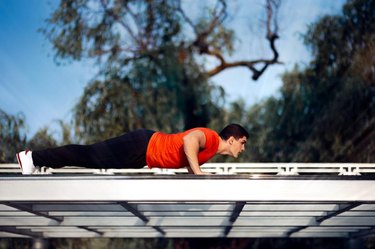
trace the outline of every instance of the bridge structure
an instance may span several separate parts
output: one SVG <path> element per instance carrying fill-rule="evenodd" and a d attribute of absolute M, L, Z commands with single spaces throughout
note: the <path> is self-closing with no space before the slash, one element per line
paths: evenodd
<path fill-rule="evenodd" d="M 43 169 L 37 174 L 23 177 L 15 164 L 0 164 L 0 237 L 45 238 L 89 238 L 93 237 L 150 238 L 158 237 L 175 238 L 187 237 L 218 238 L 313 238 L 317 237 L 352 238 L 361 238 L 375 235 L 375 164 L 254 164 L 245 164 L 207 164 L 201 167 L 214 174 L 201 176 L 188 175 L 184 170 L 172 170 L 167 171 L 154 169 L 126 170 L 95 170 L 72 167 L 60 169 Z"/>

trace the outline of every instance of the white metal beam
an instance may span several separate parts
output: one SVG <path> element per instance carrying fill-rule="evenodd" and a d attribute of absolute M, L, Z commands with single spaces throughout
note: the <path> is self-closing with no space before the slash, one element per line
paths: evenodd
<path fill-rule="evenodd" d="M 0 178 L 0 201 L 99 201 L 119 201 L 123 200 L 130 201 L 186 201 L 190 200 L 199 201 L 317 201 L 375 201 L 375 181 L 369 180 L 325 180 L 313 179 L 309 180 L 289 179 L 246 179 L 242 178 L 236 179 L 226 179 L 211 177 L 200 177 L 181 179 L 166 179 L 117 177 L 36 177 Z"/>
<path fill-rule="evenodd" d="M 175 176 L 170 177 L 160 176 L 133 176 L 99 176 L 22 176 L 0 177 L 0 225 L 2 229 L 0 236 L 32 236 L 41 234 L 45 237 L 121 237 L 125 238 L 146 237 L 286 237 L 340 237 L 363 236 L 373 233 L 375 224 L 375 181 L 370 177 L 271 177 L 255 178 L 248 176 Z"/>

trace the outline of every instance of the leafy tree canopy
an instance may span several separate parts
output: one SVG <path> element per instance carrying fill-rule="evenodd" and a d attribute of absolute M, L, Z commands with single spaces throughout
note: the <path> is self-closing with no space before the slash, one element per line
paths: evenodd
<path fill-rule="evenodd" d="M 79 60 L 85 58 L 95 59 L 101 71 L 86 88 L 75 110 L 76 132 L 84 142 L 92 142 L 100 140 L 142 127 L 170 132 L 174 132 L 198 126 L 205 126 L 223 116 L 224 90 L 212 84 L 209 78 L 229 68 L 236 67 L 247 67 L 253 74 L 253 79 L 257 80 L 269 66 L 278 62 L 278 53 L 274 42 L 278 39 L 276 14 L 280 4 L 280 0 L 267 0 L 265 12 L 266 25 L 264 29 L 273 57 L 231 62 L 228 58 L 234 50 L 235 33 L 227 27 L 225 22 L 229 15 L 227 1 L 221 0 L 207 3 L 201 17 L 194 19 L 190 17 L 188 2 L 167 0 L 120 1 L 112 0 L 93 1 L 89 0 L 63 0 L 47 21 L 47 26 L 42 30 L 52 43 L 58 60 Z M 215 58 L 218 63 L 212 68 L 206 69 L 206 57 Z"/>
<path fill-rule="evenodd" d="M 369 162 L 374 159 L 373 146 L 375 138 L 371 128 L 375 123 L 375 69 L 374 65 L 375 51 L 375 0 L 349 0 L 343 8 L 343 14 L 336 16 L 324 16 L 318 22 L 311 25 L 305 37 L 305 43 L 310 47 L 313 54 L 313 60 L 304 70 L 297 67 L 283 75 L 283 85 L 280 98 L 270 98 L 263 103 L 252 107 L 249 113 L 249 128 L 253 135 L 254 148 L 255 153 L 250 160 L 265 161 L 288 161 L 321 162 L 346 161 Z"/>
<path fill-rule="evenodd" d="M 26 141 L 25 128 L 25 119 L 22 114 L 16 115 L 10 115 L 6 113 L 0 109 L 0 163 L 5 162 L 15 162 L 16 159 L 15 156 L 18 151 L 24 148 Z"/>

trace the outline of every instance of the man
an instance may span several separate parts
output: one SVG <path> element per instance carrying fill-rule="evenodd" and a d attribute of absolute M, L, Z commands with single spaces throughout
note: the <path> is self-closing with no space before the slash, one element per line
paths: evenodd
<path fill-rule="evenodd" d="M 207 128 L 195 128 L 180 133 L 170 134 L 144 129 L 137 130 L 105 141 L 90 145 L 67 145 L 55 148 L 31 152 L 27 150 L 21 152 L 16 155 L 19 164 L 23 174 L 32 174 L 36 169 L 36 167 L 45 166 L 55 168 L 67 166 L 77 166 L 89 168 L 141 168 L 147 164 L 150 168 L 156 167 L 161 168 L 181 168 L 186 167 L 191 174 L 209 174 L 201 170 L 200 166 L 212 158 L 216 154 L 227 155 L 237 158 L 239 154 L 245 150 L 245 145 L 249 136 L 248 132 L 241 126 L 237 124 L 230 124 L 223 129 L 219 134 L 212 130 Z"/>

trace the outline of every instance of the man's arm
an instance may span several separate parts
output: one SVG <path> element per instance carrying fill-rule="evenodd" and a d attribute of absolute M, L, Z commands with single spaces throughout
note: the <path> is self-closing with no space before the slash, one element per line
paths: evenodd
<path fill-rule="evenodd" d="M 205 147 L 206 139 L 205 135 L 202 131 L 198 130 L 196 130 L 189 133 L 185 136 L 183 138 L 183 148 L 190 166 L 186 167 L 188 168 L 189 173 L 200 174 L 209 174 L 209 173 L 201 171 L 200 166 L 198 160 L 198 156 L 199 150 L 204 148 Z"/>

